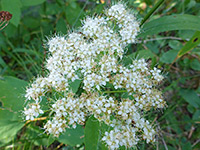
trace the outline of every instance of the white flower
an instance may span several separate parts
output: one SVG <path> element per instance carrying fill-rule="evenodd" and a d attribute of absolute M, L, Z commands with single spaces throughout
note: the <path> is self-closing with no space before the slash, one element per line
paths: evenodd
<path fill-rule="evenodd" d="M 165 107 L 165 102 L 163 99 L 162 94 L 156 87 L 163 79 L 160 70 L 156 68 L 150 69 L 147 62 L 143 59 L 133 60 L 131 64 L 127 66 L 123 64 L 122 59 L 126 50 L 127 45 L 136 41 L 136 37 L 139 31 L 139 24 L 134 15 L 128 10 L 124 4 L 118 3 L 105 11 L 105 15 L 93 17 L 87 17 L 82 23 L 83 25 L 75 32 L 70 33 L 66 36 L 55 36 L 50 39 L 47 44 L 49 51 L 49 55 L 46 61 L 46 65 L 47 73 L 46 77 L 38 77 L 26 91 L 26 99 L 35 101 L 23 110 L 27 120 L 31 120 L 43 113 L 39 104 L 44 97 L 48 99 L 51 106 L 50 115 L 44 127 L 46 132 L 58 137 L 67 128 L 76 128 L 78 124 L 83 125 L 88 117 L 92 115 L 99 121 L 104 123 L 112 128 L 105 132 L 102 139 L 110 149 L 117 149 L 124 145 L 127 148 L 134 147 L 141 138 L 146 139 L 147 143 L 155 141 L 155 131 L 148 121 L 143 117 L 142 113 L 146 114 L 152 107 L 155 109 Z M 78 79 L 82 81 L 77 93 L 73 93 L 73 82 Z"/>
<path fill-rule="evenodd" d="M 29 104 L 29 108 L 24 108 L 24 112 L 23 113 L 25 114 L 26 118 L 26 120 L 34 120 L 35 117 L 36 119 L 39 115 L 45 113 L 40 109 L 40 105 L 38 104 Z"/>

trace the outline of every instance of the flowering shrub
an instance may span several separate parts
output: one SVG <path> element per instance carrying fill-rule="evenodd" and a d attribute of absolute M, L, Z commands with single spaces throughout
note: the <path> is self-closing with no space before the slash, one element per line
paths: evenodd
<path fill-rule="evenodd" d="M 92 115 L 100 122 L 104 122 L 106 125 L 110 126 L 109 130 L 104 133 L 102 139 L 110 149 L 116 149 L 121 146 L 132 147 L 138 143 L 141 139 L 145 139 L 147 143 L 155 141 L 155 136 L 156 132 L 149 121 L 145 119 L 144 114 L 152 108 L 156 109 L 165 107 L 165 102 L 162 97 L 162 94 L 156 87 L 163 78 L 160 70 L 156 68 L 150 69 L 144 59 L 133 60 L 131 65 L 125 66 L 122 61 L 127 45 L 135 42 L 139 29 L 139 24 L 133 14 L 123 4 L 119 3 L 104 11 L 105 15 L 93 17 L 87 17 L 83 22 L 83 26 L 66 36 L 55 36 L 49 39 L 47 45 L 50 53 L 47 59 L 46 67 L 49 74 L 45 77 L 38 77 L 26 91 L 25 97 L 30 101 L 24 111 L 27 120 L 33 120 L 44 113 L 40 105 L 43 99 L 46 97 L 50 98 L 50 102 L 51 106 L 48 120 L 44 126 L 46 133 L 51 134 L 57 137 L 66 130 L 64 128 L 76 128 L 77 124 L 84 125 L 88 117 Z M 79 91 L 73 92 L 71 86 L 69 86 L 77 80 L 81 80 Z M 115 92 L 122 93 L 121 96 L 116 97 Z M 123 92 L 129 95 L 125 97 L 122 96 Z M 58 96 L 53 96 L 57 94 Z"/>

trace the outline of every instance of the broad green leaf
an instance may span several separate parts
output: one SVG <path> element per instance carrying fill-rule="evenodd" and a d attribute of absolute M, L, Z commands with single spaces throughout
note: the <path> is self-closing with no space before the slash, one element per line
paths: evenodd
<path fill-rule="evenodd" d="M 47 0 L 21 0 L 23 6 L 33 6 L 41 4 Z"/>
<path fill-rule="evenodd" d="M 0 88 L 1 86 L 0 95 L 0 102 L 2 103 L 2 107 L 4 108 L 0 108 L 0 144 L 1 146 L 4 145 L 14 139 L 18 131 L 23 127 L 24 123 L 23 121 L 22 123 L 22 117 L 21 113 L 23 106 L 24 102 L 23 94 L 25 88 L 26 87 L 24 86 L 28 84 L 24 81 L 13 77 L 5 77 L 0 80 Z"/>
<path fill-rule="evenodd" d="M 3 120 L 5 121 L 0 121 L 0 146 L 2 146 L 14 139 L 18 131 L 23 127 L 24 123 L 16 121 L 15 121 Z"/>
<path fill-rule="evenodd" d="M 196 92 L 194 90 L 186 89 L 181 89 L 179 92 L 180 96 L 191 105 L 196 108 L 198 108 L 199 107 L 200 109 L 200 99 Z"/>
<path fill-rule="evenodd" d="M 194 59 L 190 64 L 190 65 L 192 69 L 200 71 L 200 61 L 198 59 Z"/>
<path fill-rule="evenodd" d="M 195 30 L 200 31 L 200 17 L 191 15 L 184 14 L 182 15 L 174 15 L 161 17 L 157 19 L 151 21 L 145 24 L 144 25 L 141 31 L 143 31 L 139 36 L 139 37 L 143 37 L 149 35 L 151 35 L 166 31 L 179 30 Z"/>
<path fill-rule="evenodd" d="M 72 90 L 73 93 L 76 93 L 78 90 L 81 83 L 81 80 L 77 80 L 79 79 L 76 80 L 70 84 L 70 86 Z"/>
<path fill-rule="evenodd" d="M 190 51 L 199 44 L 200 44 L 200 31 L 199 31 L 195 32 L 195 33 L 191 39 L 185 44 L 183 48 L 179 51 L 178 56 L 179 57 L 180 57 Z M 199 19 L 200 21 L 200 18 Z"/>
<path fill-rule="evenodd" d="M 100 131 L 99 124 L 99 123 L 97 119 L 92 116 L 87 120 L 85 130 L 85 149 L 88 150 L 97 150 L 98 148 L 99 132 L 100 134 L 99 129 Z"/>
<path fill-rule="evenodd" d="M 178 32 L 178 36 L 185 40 L 192 38 L 193 34 L 194 36 L 195 30 L 179 30 Z"/>
<path fill-rule="evenodd" d="M 63 134 L 59 136 L 58 141 L 65 144 L 72 146 L 75 146 L 79 144 L 79 145 L 83 143 L 84 141 L 84 130 L 82 126 L 78 125 L 75 129 L 66 129 L 66 130 Z"/>
<path fill-rule="evenodd" d="M 3 10 L 6 11 L 10 12 L 12 15 L 12 19 L 10 21 L 13 25 L 18 26 L 19 22 L 20 22 L 21 10 L 21 1 L 19 0 L 1 0 L 1 5 Z"/>
<path fill-rule="evenodd" d="M 11 77 L 7 76 L 0 80 L 0 102 L 2 103 L 3 107 L 11 110 L 14 111 L 18 112 L 22 110 L 25 100 L 24 96 L 25 92 L 25 87 L 27 86 L 27 82 L 13 77 Z"/>
<path fill-rule="evenodd" d="M 168 64 L 172 63 L 173 61 L 176 57 L 178 53 L 178 51 L 176 50 L 170 50 L 168 51 L 161 56 L 160 59 L 161 62 Z"/>
<path fill-rule="evenodd" d="M 11 110 L 6 109 L 2 108 L 0 108 L 0 122 L 7 121 L 22 121 L 23 119 L 21 115 L 19 115 L 19 113 L 14 112 Z"/>

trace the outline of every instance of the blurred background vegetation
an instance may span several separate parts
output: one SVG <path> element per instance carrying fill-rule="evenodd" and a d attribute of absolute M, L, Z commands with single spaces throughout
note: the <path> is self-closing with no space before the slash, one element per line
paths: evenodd
<path fill-rule="evenodd" d="M 0 31 L 0 75 L 1 79 L 0 86 L 0 149 L 61 149 L 65 150 L 74 149 L 84 149 L 83 140 L 79 138 L 84 134 L 82 129 L 74 131 L 69 130 L 67 134 L 73 134 L 72 138 L 65 135 L 58 139 L 52 137 L 48 137 L 37 125 L 41 125 L 40 121 L 27 124 L 16 122 L 21 114 L 23 107 L 24 99 L 17 97 L 14 93 L 24 91 L 27 81 L 29 81 L 39 74 L 44 74 L 45 57 L 48 55 L 45 46 L 45 41 L 54 34 L 65 34 L 81 26 L 81 19 L 88 15 L 94 15 L 102 12 L 104 8 L 110 6 L 111 0 L 28 0 L 0 0 L 0 10 L 9 11 L 13 16 L 7 27 Z M 157 141 L 153 144 L 146 145 L 143 141 L 138 147 L 139 150 L 153 149 L 164 150 L 200 150 L 200 48 L 199 43 L 191 47 L 189 52 L 179 57 L 177 55 L 187 42 L 188 43 L 193 37 L 193 42 L 199 41 L 200 34 L 192 27 L 182 24 L 183 28 L 179 24 L 178 29 L 169 26 L 170 30 L 161 30 L 161 26 L 167 22 L 157 21 L 159 22 L 152 22 L 154 26 L 160 26 L 160 32 L 152 33 L 145 35 L 145 28 L 141 28 L 141 35 L 139 35 L 138 43 L 130 46 L 127 53 L 127 56 L 124 62 L 129 63 L 130 58 L 141 57 L 145 57 L 151 65 L 151 67 L 156 66 L 162 69 L 165 79 L 159 88 L 163 90 L 163 94 L 168 105 L 166 109 L 155 112 L 153 110 L 149 113 L 153 120 L 158 131 Z M 166 0 L 154 13 L 147 21 L 147 23 L 165 16 L 182 15 L 191 19 L 191 21 L 186 20 L 186 24 L 197 20 L 191 16 L 200 17 L 200 0 Z M 157 1 L 153 0 L 124 0 L 129 8 L 135 12 L 139 21 L 143 19 L 153 7 Z M 2 98 L 6 93 L 9 98 L 9 102 Z M 194 38 L 194 33 L 198 36 Z"/>

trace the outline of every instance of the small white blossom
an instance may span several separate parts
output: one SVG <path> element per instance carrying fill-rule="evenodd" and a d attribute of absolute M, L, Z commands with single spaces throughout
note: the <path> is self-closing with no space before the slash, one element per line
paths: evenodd
<path fill-rule="evenodd" d="M 24 112 L 23 112 L 26 116 L 26 120 L 34 120 L 35 117 L 36 119 L 39 115 L 45 113 L 40 109 L 40 105 L 38 104 L 36 104 L 32 103 L 34 104 L 29 104 L 29 108 L 24 108 Z"/>

